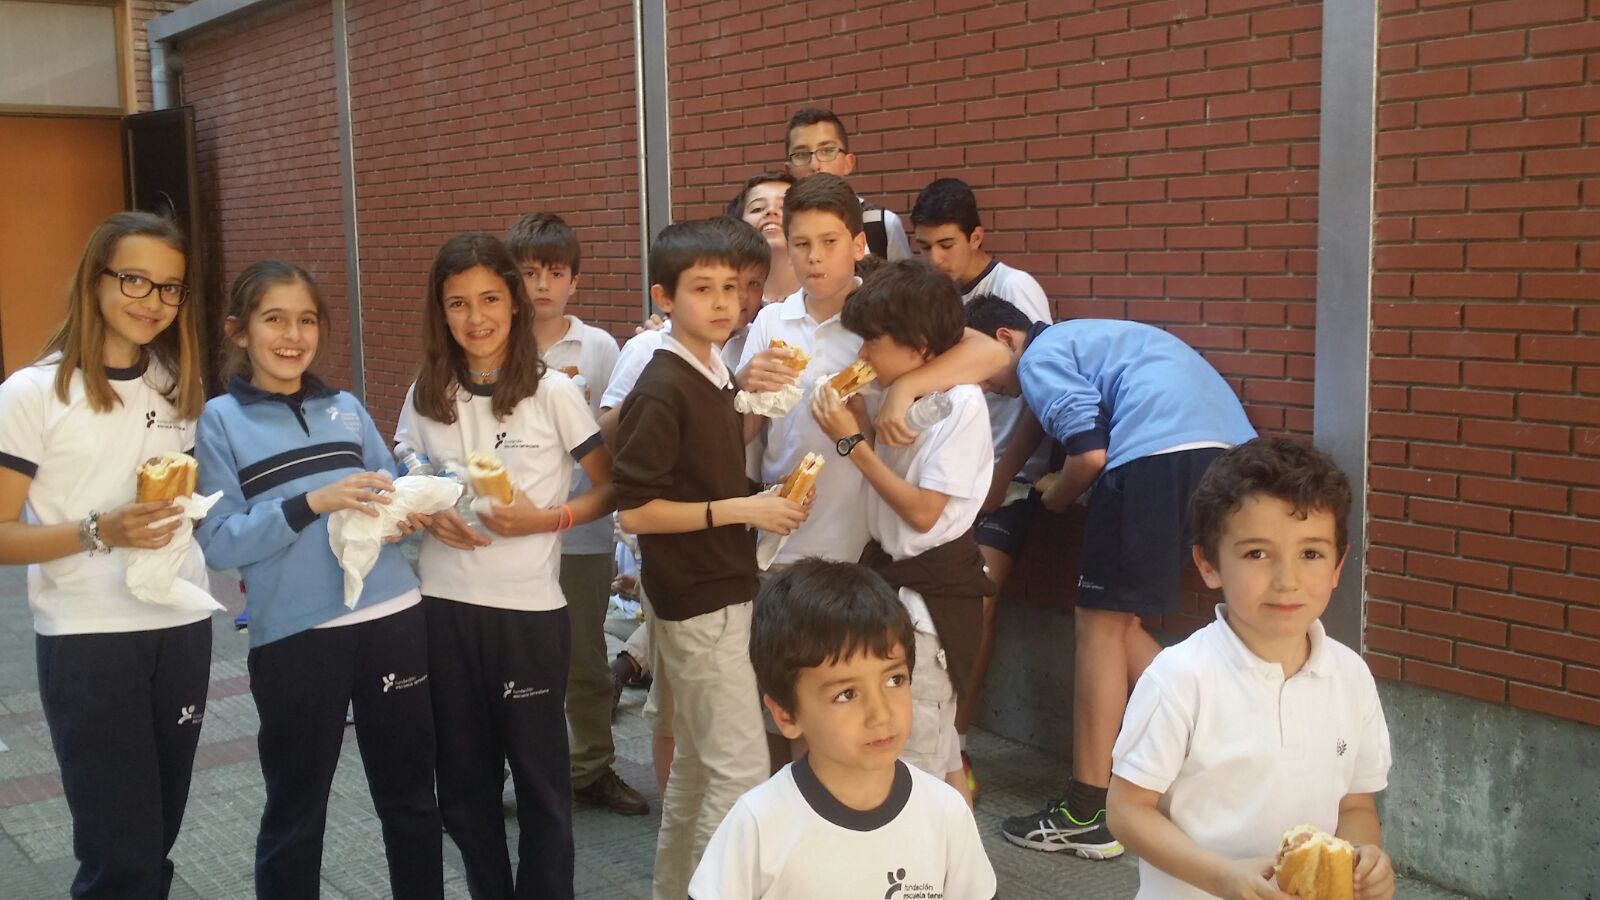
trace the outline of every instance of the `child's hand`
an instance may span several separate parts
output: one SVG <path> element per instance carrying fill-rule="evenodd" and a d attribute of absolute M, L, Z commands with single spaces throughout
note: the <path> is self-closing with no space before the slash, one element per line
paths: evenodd
<path fill-rule="evenodd" d="M 398 533 L 385 539 L 385 543 L 398 543 L 417 531 L 426 528 L 429 522 L 429 517 L 423 514 L 414 512 L 396 523 L 399 529 Z"/>
<path fill-rule="evenodd" d="M 651 314 L 643 323 L 641 326 L 636 326 L 634 332 L 635 335 L 648 331 L 658 331 L 663 328 L 665 321 L 659 314 Z"/>
<path fill-rule="evenodd" d="M 144 503 L 132 502 L 99 516 L 97 522 L 101 540 L 108 548 L 160 549 L 170 542 L 172 533 L 181 525 L 181 510 L 170 501 L 153 501 Z"/>
<path fill-rule="evenodd" d="M 387 494 L 378 492 L 392 492 L 394 487 L 387 475 L 377 472 L 360 472 L 306 494 L 307 504 L 313 513 L 324 515 L 343 509 L 356 510 L 370 516 L 378 516 L 374 503 L 387 504 L 391 502 Z"/>
<path fill-rule="evenodd" d="M 1274 879 L 1274 861 L 1270 858 L 1230 860 L 1223 876 L 1221 896 L 1227 900 L 1296 900 L 1293 896 L 1279 890 Z"/>
<path fill-rule="evenodd" d="M 785 362 L 794 358 L 796 354 L 790 347 L 775 349 L 766 349 L 753 356 L 749 364 L 739 373 L 740 387 L 747 392 L 756 393 L 776 391 L 797 382 L 799 374 Z"/>
<path fill-rule="evenodd" d="M 808 515 L 808 508 L 775 494 L 759 494 L 749 497 L 738 498 L 724 504 L 724 509 L 731 507 L 736 522 L 750 525 L 758 529 L 782 535 L 789 535 L 804 522 Z"/>
<path fill-rule="evenodd" d="M 1391 900 L 1394 896 L 1394 876 L 1391 857 L 1376 844 L 1362 844 L 1355 847 L 1354 895 L 1357 900 Z"/>
<path fill-rule="evenodd" d="M 479 518 L 485 528 L 498 535 L 512 537 L 556 531 L 562 516 L 558 511 L 542 509 L 536 506 L 520 491 L 513 490 L 512 503 L 506 504 L 495 502 L 491 504 L 489 511 L 480 513 Z"/>
<path fill-rule="evenodd" d="M 810 407 L 811 414 L 826 435 L 836 441 L 860 432 L 860 426 L 855 416 L 840 398 L 837 391 L 829 384 L 819 383 L 813 392 Z"/>
<path fill-rule="evenodd" d="M 917 398 L 909 393 L 903 380 L 892 384 L 884 391 L 882 403 L 873 422 L 875 441 L 889 447 L 905 447 L 914 442 L 918 434 L 905 424 L 905 415 L 910 406 Z"/>
<path fill-rule="evenodd" d="M 429 533 L 446 545 L 458 550 L 471 551 L 478 547 L 490 545 L 491 539 L 468 526 L 456 510 L 452 507 L 433 514 L 426 525 Z"/>

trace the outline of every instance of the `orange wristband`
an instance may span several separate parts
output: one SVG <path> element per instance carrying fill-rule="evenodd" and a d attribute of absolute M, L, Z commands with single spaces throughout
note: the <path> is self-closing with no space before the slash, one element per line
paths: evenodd
<path fill-rule="evenodd" d="M 564 518 L 558 522 L 557 532 L 571 529 L 575 524 L 575 517 L 568 504 L 563 503 L 557 505 Z"/>

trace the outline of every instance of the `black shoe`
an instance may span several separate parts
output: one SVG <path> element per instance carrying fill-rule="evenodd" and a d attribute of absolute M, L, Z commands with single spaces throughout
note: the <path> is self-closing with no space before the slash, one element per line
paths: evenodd
<path fill-rule="evenodd" d="M 639 793 L 628 785 L 609 767 L 599 778 L 586 787 L 574 789 L 573 795 L 576 802 L 588 806 L 603 807 L 622 815 L 635 816 L 646 815 L 650 810 L 648 804 Z"/>
<path fill-rule="evenodd" d="M 1110 833 L 1105 824 L 1106 818 L 1105 810 L 1101 809 L 1086 821 L 1080 821 L 1069 812 L 1065 799 L 1056 804 L 1035 814 L 1008 818 L 1001 824 L 1005 839 L 1015 845 L 1045 852 L 1069 852 L 1085 859 L 1096 860 L 1108 860 L 1122 855 L 1125 849 Z"/>

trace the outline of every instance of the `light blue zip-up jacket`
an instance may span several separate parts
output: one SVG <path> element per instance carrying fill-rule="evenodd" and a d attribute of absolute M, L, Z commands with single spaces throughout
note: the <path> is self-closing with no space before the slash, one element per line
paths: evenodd
<path fill-rule="evenodd" d="M 226 394 L 209 400 L 200 419 L 196 447 L 199 493 L 223 492 L 223 497 L 200 522 L 196 534 L 211 569 L 239 568 L 245 584 L 251 647 L 258 647 L 314 627 L 350 612 L 343 604 L 343 573 L 329 546 L 327 518 L 311 512 L 306 493 L 364 470 L 396 475 L 395 461 L 367 412 L 351 394 L 334 390 L 309 374 L 296 395 L 271 394 L 235 375 Z M 396 545 L 386 545 L 365 582 L 356 609 L 397 597 L 417 587 L 418 582 Z"/>

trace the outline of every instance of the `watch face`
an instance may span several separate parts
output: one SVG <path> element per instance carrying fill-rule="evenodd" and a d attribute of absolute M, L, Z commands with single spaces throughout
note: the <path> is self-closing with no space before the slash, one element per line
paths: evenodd
<path fill-rule="evenodd" d="M 840 439 L 836 444 L 837 452 L 842 456 L 848 456 L 855 445 L 864 439 L 864 435 L 856 434 Z"/>

